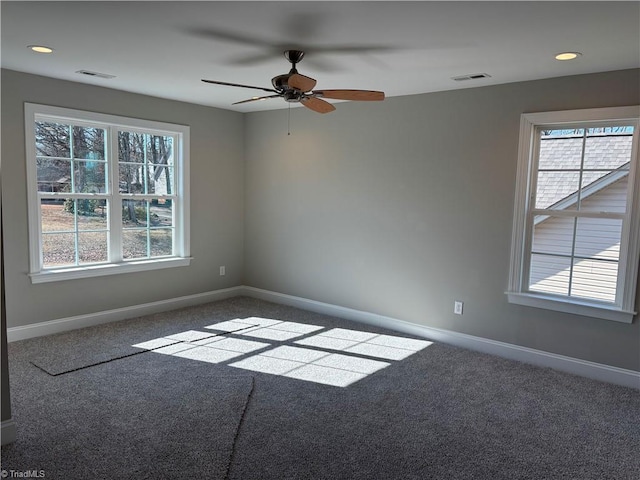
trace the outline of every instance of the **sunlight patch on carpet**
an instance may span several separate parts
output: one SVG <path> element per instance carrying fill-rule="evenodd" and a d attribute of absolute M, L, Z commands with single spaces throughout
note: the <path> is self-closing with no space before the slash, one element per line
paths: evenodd
<path fill-rule="evenodd" d="M 231 367 L 339 387 L 347 387 L 391 365 L 390 361 L 400 361 L 429 346 L 433 342 L 396 336 L 339 328 L 334 328 L 323 331 L 326 327 L 257 317 L 220 322 L 203 328 L 221 333 L 206 332 L 191 330 L 180 332 L 133 345 L 135 347 L 177 357 L 211 363 L 227 363 Z"/>

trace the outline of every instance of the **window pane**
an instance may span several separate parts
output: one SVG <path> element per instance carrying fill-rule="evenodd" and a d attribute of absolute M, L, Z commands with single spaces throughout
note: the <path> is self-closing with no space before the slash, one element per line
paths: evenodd
<path fill-rule="evenodd" d="M 152 257 L 159 256 L 165 256 L 172 255 L 173 251 L 172 244 L 172 237 L 173 229 L 154 229 L 150 231 L 150 237 L 151 255 Z"/>
<path fill-rule="evenodd" d="M 585 194 L 590 194 L 589 189 L 596 188 L 602 184 L 605 178 L 613 172 L 611 171 L 583 171 L 581 182 L 581 189 L 583 190 L 587 189 L 585 193 L 584 190 L 581 194 L 584 198 Z M 602 179 L 602 181 L 598 181 Z"/>
<path fill-rule="evenodd" d="M 64 204 L 64 210 L 72 214 L 77 213 L 78 217 L 90 216 L 97 215 L 99 200 L 95 199 L 87 198 L 89 199 L 65 199 Z"/>
<path fill-rule="evenodd" d="M 538 173 L 536 197 L 536 208 L 542 209 L 549 208 L 567 208 L 563 203 L 571 202 L 571 196 L 576 194 L 578 190 L 580 176 L 579 172 L 544 172 L 542 171 Z M 562 200 L 566 201 L 558 205 Z"/>
<path fill-rule="evenodd" d="M 171 227 L 173 223 L 172 201 L 168 200 L 162 199 L 152 200 L 150 206 L 150 223 L 152 227 Z"/>
<path fill-rule="evenodd" d="M 79 263 L 87 263 L 106 262 L 108 259 L 107 234 L 106 232 L 80 232 L 78 235 Z"/>
<path fill-rule="evenodd" d="M 140 133 L 133 132 L 119 131 L 118 134 L 118 162 L 141 163 L 145 163 L 145 135 Z"/>
<path fill-rule="evenodd" d="M 589 129 L 585 143 L 585 148 L 584 169 L 596 169 L 613 170 L 625 165 L 627 169 L 631 158 L 632 138 L 632 134 L 620 135 L 611 134 L 611 127 L 609 127 L 609 132 L 603 132 L 603 129 Z M 623 130 L 633 127 L 614 127 Z"/>
<path fill-rule="evenodd" d="M 572 250 L 575 218 L 563 217 L 555 217 L 535 216 L 534 223 L 532 249 L 533 253 L 545 253 L 563 255 L 571 255 Z"/>
<path fill-rule="evenodd" d="M 37 158 L 36 163 L 38 190 L 40 192 L 71 192 L 71 162 L 67 160 L 50 159 L 42 158 Z"/>
<path fill-rule="evenodd" d="M 122 242 L 123 256 L 124 259 L 144 258 L 148 258 L 147 239 L 147 229 L 136 229 L 134 230 L 124 230 Z"/>
<path fill-rule="evenodd" d="M 579 218 L 577 222 L 576 235 L 575 256 L 582 257 L 603 259 L 618 260 L 619 258 L 622 227 L 622 219 L 590 218 Z"/>
<path fill-rule="evenodd" d="M 569 285 L 571 262 L 571 258 L 532 254 L 531 259 L 529 289 L 533 291 L 567 296 L 569 292 Z"/>
<path fill-rule="evenodd" d="M 105 200 L 100 200 L 92 199 L 87 201 L 89 202 L 91 207 L 91 212 L 79 212 L 77 219 L 78 230 L 83 231 L 91 230 L 94 231 L 104 231 L 108 230 L 108 207 Z M 78 200 L 81 202 L 84 200 Z"/>
<path fill-rule="evenodd" d="M 584 130 L 580 129 L 575 131 L 557 130 L 544 131 L 540 141 L 539 169 L 579 169 L 581 164 L 582 156 L 583 136 Z"/>
<path fill-rule="evenodd" d="M 76 160 L 74 163 L 74 193 L 103 193 L 106 191 L 105 162 L 85 161 Z"/>
<path fill-rule="evenodd" d="M 148 170 L 149 174 L 147 194 L 170 195 L 174 193 L 173 167 L 155 165 L 149 165 Z"/>
<path fill-rule="evenodd" d="M 618 267 L 618 262 L 612 262 L 593 260 L 582 260 L 575 263 L 572 283 L 571 296 L 611 302 L 615 302 Z"/>
<path fill-rule="evenodd" d="M 173 138 L 169 136 L 147 135 L 147 158 L 149 163 L 156 165 L 173 165 Z"/>
<path fill-rule="evenodd" d="M 41 199 L 40 209 L 41 217 L 41 232 L 72 232 L 75 230 L 74 221 L 74 216 L 73 211 L 69 211 L 65 209 L 66 201 L 60 200 Z"/>
<path fill-rule="evenodd" d="M 119 166 L 119 189 L 120 193 L 145 193 L 144 188 L 144 164 L 137 164 L 121 163 Z"/>
<path fill-rule="evenodd" d="M 601 177 L 601 180 L 589 186 L 583 190 L 580 211 L 590 211 L 620 213 L 625 213 L 627 208 L 628 171 L 614 171 L 605 176 Z"/>
<path fill-rule="evenodd" d="M 123 200 L 122 222 L 123 228 L 133 228 L 146 227 L 149 211 L 149 202 L 142 200 L 143 201 L 135 200 L 127 200 Z"/>
<path fill-rule="evenodd" d="M 75 265 L 75 234 L 71 233 L 61 234 L 55 234 L 45 233 L 42 236 L 43 250 L 43 263 L 45 268 L 67 265 Z"/>
<path fill-rule="evenodd" d="M 105 130 L 91 127 L 73 126 L 73 158 L 80 159 L 105 160 L 104 148 Z"/>
<path fill-rule="evenodd" d="M 44 122 L 35 121 L 35 133 L 36 155 L 41 156 L 70 158 L 70 148 L 69 125 L 56 123 Z"/>

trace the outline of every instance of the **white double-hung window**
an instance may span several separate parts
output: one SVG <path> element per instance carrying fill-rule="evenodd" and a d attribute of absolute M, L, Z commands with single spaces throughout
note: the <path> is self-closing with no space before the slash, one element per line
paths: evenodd
<path fill-rule="evenodd" d="M 508 296 L 509 302 L 611 320 L 631 322 L 634 315 L 640 248 L 640 190 L 638 148 L 640 107 L 625 107 L 525 114 L 521 118 L 520 143 Z"/>
<path fill-rule="evenodd" d="M 25 103 L 25 125 L 30 245 L 30 276 L 33 283 L 189 265 L 189 209 L 188 186 L 189 152 L 189 128 L 184 126 Z"/>

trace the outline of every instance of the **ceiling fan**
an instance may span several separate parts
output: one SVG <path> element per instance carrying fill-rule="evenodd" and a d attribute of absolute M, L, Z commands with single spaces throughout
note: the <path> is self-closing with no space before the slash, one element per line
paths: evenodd
<path fill-rule="evenodd" d="M 318 113 L 326 113 L 336 110 L 334 106 L 322 98 L 357 101 L 380 101 L 385 99 L 384 92 L 378 91 L 345 89 L 339 90 L 313 90 L 316 84 L 316 80 L 298 73 L 296 66 L 304 57 L 304 52 L 300 50 L 285 50 L 284 55 L 292 66 L 288 74 L 278 75 L 272 79 L 273 88 L 266 88 L 232 83 L 202 79 L 203 82 L 214 84 L 262 90 L 273 94 L 259 97 L 253 97 L 249 99 L 233 103 L 233 105 L 280 97 L 291 103 L 300 103 L 304 106 Z"/>

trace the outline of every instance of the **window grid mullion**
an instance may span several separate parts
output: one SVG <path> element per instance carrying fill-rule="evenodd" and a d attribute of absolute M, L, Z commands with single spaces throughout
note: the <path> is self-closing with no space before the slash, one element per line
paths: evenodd
<path fill-rule="evenodd" d="M 582 192 L 582 185 L 584 170 L 585 153 L 587 128 L 586 127 L 583 131 L 581 153 L 580 166 L 578 182 L 577 199 L 576 204 L 578 212 L 581 210 Z"/>
<path fill-rule="evenodd" d="M 577 229 L 578 217 L 575 215 L 573 223 L 572 243 L 571 252 L 570 269 L 569 274 L 568 291 L 567 296 L 572 297 L 572 291 L 574 275 L 574 270 L 576 262 L 575 252 L 577 237 Z M 582 191 L 582 184 L 584 167 L 586 138 L 587 128 L 583 129 L 581 153 L 580 165 L 577 194 L 576 205 L 578 211 L 581 211 Z"/>
<path fill-rule="evenodd" d="M 613 263 L 617 264 L 620 263 L 619 259 L 615 259 L 603 257 L 588 257 L 577 255 L 576 254 L 573 258 L 581 260 L 595 260 L 603 262 Z M 564 258 L 568 259 L 572 258 L 569 254 L 554 253 L 541 251 L 532 250 L 532 254 L 558 258 Z"/>
<path fill-rule="evenodd" d="M 143 177 L 144 189 L 143 187 L 144 194 L 149 194 L 149 170 L 148 166 L 149 162 L 148 155 L 148 151 L 150 139 L 150 135 L 145 133 L 143 136 Z M 151 254 L 150 235 L 150 202 L 145 199 L 145 209 L 146 225 L 145 229 L 146 247 L 146 257 L 150 258 Z"/>
<path fill-rule="evenodd" d="M 150 227 L 151 223 L 150 224 L 151 219 L 150 212 L 151 202 L 147 201 L 146 202 L 146 226 L 147 248 L 147 257 L 151 257 L 151 231 Z M 147 176 L 146 178 L 145 176 L 145 183 L 148 179 Z"/>
<path fill-rule="evenodd" d="M 73 126 L 69 124 L 69 134 L 70 144 L 69 148 L 70 154 L 70 168 L 71 192 L 76 193 L 75 181 L 75 177 L 74 173 L 75 169 L 74 158 L 74 147 L 73 130 Z"/>
<path fill-rule="evenodd" d="M 75 260 L 75 265 L 80 265 L 79 258 L 80 260 L 79 249 L 79 240 L 78 217 L 78 199 L 73 199 L 74 229 L 74 238 Z"/>
<path fill-rule="evenodd" d="M 610 212 L 588 211 L 566 210 L 542 209 L 533 209 L 532 212 L 534 216 L 562 217 L 593 218 L 617 219 L 624 220 L 628 217 L 626 213 Z"/>
<path fill-rule="evenodd" d="M 573 221 L 572 244 L 570 260 L 570 266 L 567 296 L 571 297 L 572 295 L 573 278 L 575 262 L 576 257 L 575 256 L 576 237 L 577 227 L 577 222 L 578 218 L 574 217 Z"/>
<path fill-rule="evenodd" d="M 72 199 L 73 205 L 73 211 L 74 225 L 73 229 L 74 247 L 74 264 L 79 266 L 79 243 L 77 211 L 78 211 L 78 198 Z M 73 125 L 69 125 L 69 135 L 70 169 L 71 192 L 76 194 L 75 178 L 74 171 L 75 173 L 74 148 L 74 129 Z"/>

